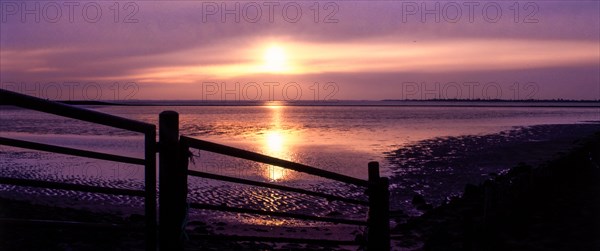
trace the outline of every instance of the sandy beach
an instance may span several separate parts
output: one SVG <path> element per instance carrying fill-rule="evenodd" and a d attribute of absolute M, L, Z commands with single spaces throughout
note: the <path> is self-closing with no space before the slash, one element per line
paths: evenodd
<path fill-rule="evenodd" d="M 563 155 L 574 147 L 581 139 L 589 137 L 600 130 L 600 125 L 597 121 L 588 123 L 547 125 L 540 125 L 524 127 L 518 127 L 495 134 L 469 135 L 454 137 L 436 138 L 417 142 L 409 147 L 403 148 L 387 153 L 387 159 L 392 163 L 390 168 L 394 171 L 391 177 L 391 208 L 403 210 L 409 215 L 414 216 L 418 215 L 422 212 L 414 207 L 412 201 L 415 196 L 422 197 L 428 203 L 434 206 L 438 206 L 444 202 L 461 195 L 466 184 L 479 184 L 500 174 L 504 174 L 511 168 L 521 164 L 536 166 Z"/>
<path fill-rule="evenodd" d="M 538 166 L 522 164 L 513 168 L 505 174 L 494 177 L 479 185 L 466 185 L 462 197 L 453 199 L 436 208 L 428 210 L 422 216 L 409 219 L 406 223 L 396 226 L 393 232 L 402 250 L 598 250 L 600 246 L 600 218 L 597 213 L 600 209 L 600 133 L 578 141 L 576 149 L 563 153 L 559 157 Z"/>

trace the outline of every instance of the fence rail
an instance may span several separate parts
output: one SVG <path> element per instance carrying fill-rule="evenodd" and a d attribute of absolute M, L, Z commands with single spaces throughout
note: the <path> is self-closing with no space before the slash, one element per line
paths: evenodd
<path fill-rule="evenodd" d="M 364 201 L 355 199 L 348 198 L 340 196 L 323 193 L 309 190 L 286 186 L 270 183 L 262 182 L 227 176 L 220 175 L 204 172 L 188 170 L 188 175 L 198 177 L 217 180 L 236 183 L 241 184 L 261 187 L 275 189 L 283 191 L 292 192 L 314 196 L 324 198 L 331 201 L 340 201 L 348 203 L 368 206 L 369 205 L 368 201 Z"/>
<path fill-rule="evenodd" d="M 0 144 L 9 146 L 56 153 L 89 158 L 141 165 L 145 166 L 144 173 L 144 190 L 135 190 L 64 183 L 3 177 L 0 178 L 0 183 L 12 185 L 90 192 L 117 195 L 143 196 L 145 201 L 145 226 L 146 250 L 156 250 L 156 236 L 157 232 L 156 217 L 156 126 L 152 124 L 141 122 L 86 109 L 46 100 L 6 90 L 0 88 L 0 99 L 3 105 L 13 105 L 23 108 L 88 122 L 94 123 L 144 134 L 145 145 L 144 150 L 144 159 L 135 158 L 53 145 L 0 137 Z M 93 226 L 88 223 L 82 222 L 68 222 L 68 225 Z M 12 219 L 13 223 L 20 221 L 26 224 L 27 220 L 20 220 Z M 40 221 L 35 224 L 51 224 L 48 222 Z"/>
<path fill-rule="evenodd" d="M 279 237 L 257 236 L 249 236 L 227 235 L 213 235 L 195 234 L 191 234 L 189 238 L 199 239 L 203 239 L 227 241 L 243 241 L 266 242 L 272 242 L 295 243 L 309 244 L 324 245 L 346 245 L 351 246 L 356 245 L 356 240 L 326 240 L 322 239 L 300 238 Z"/>
<path fill-rule="evenodd" d="M 141 165 L 145 165 L 146 161 L 142 159 L 116 155 L 78 149 L 65 147 L 46 144 L 39 143 L 28 141 L 0 137 L 0 145 L 4 145 L 35 150 L 57 153 L 68 155 L 97 159 L 132 164 Z"/>
<path fill-rule="evenodd" d="M 233 207 L 226 206 L 220 205 L 215 205 L 199 203 L 190 203 L 191 208 L 219 211 L 252 214 L 280 217 L 316 221 L 336 223 L 354 225 L 367 225 L 366 221 L 351 220 L 338 218 L 324 217 L 309 215 L 293 213 L 272 211 L 268 211 L 252 209 Z"/>
<path fill-rule="evenodd" d="M 364 187 L 368 187 L 368 181 L 317 168 L 302 164 L 281 159 L 241 149 L 206 141 L 188 137 L 182 135 L 181 140 L 183 144 L 187 144 L 189 147 L 239 158 L 276 166 L 321 177 L 346 183 Z"/>
<path fill-rule="evenodd" d="M 156 125 L 120 117 L 95 111 L 76 107 L 57 102 L 50 101 L 14 92 L 2 89 L 0 89 L 0 98 L 3 104 L 18 106 L 24 108 L 52 114 L 93 123 L 140 133 L 146 133 L 151 130 L 156 131 Z"/>
<path fill-rule="evenodd" d="M 161 233 L 161 249 L 178 250 L 183 250 L 183 230 L 182 226 L 187 216 L 187 180 L 189 176 L 212 179 L 241 184 L 275 189 L 292 192 L 355 204 L 369 206 L 367 221 L 319 216 L 287 212 L 277 212 L 262 210 L 201 203 L 190 203 L 189 208 L 271 216 L 313 221 L 318 221 L 365 226 L 369 227 L 366 246 L 370 250 L 390 250 L 389 221 L 389 188 L 387 178 L 379 178 L 379 166 L 377 162 L 369 163 L 368 170 L 369 180 L 364 180 L 285 160 L 241 149 L 202 140 L 179 135 L 178 124 L 179 120 L 177 112 L 171 111 L 164 111 L 159 118 L 159 132 L 160 146 L 159 153 L 161 157 L 160 170 L 160 203 L 161 213 L 159 219 L 162 232 L 168 233 L 164 237 Z M 369 200 L 365 201 L 280 185 L 196 171 L 188 170 L 190 148 L 197 149 L 288 169 L 313 175 L 366 189 Z M 257 240 L 254 236 L 219 236 L 231 240 L 241 239 Z M 294 241 L 289 238 L 269 237 L 267 241 L 276 242 L 289 242 Z M 335 240 L 319 239 L 312 239 L 311 241 L 334 244 Z M 362 245 L 366 244 L 355 241 L 344 241 L 344 245 Z"/>
<path fill-rule="evenodd" d="M 134 225 L 124 225 L 108 223 L 83 222 L 75 221 L 60 221 L 48 220 L 24 219 L 0 218 L 0 225 L 5 226 L 16 226 L 20 227 L 27 226 L 32 226 L 37 228 L 42 227 L 51 227 L 49 228 L 58 227 L 83 228 L 94 228 L 117 229 L 122 229 L 133 230 L 142 229 L 146 226 Z"/>
<path fill-rule="evenodd" d="M 108 194 L 117 195 L 140 196 L 145 196 L 145 191 L 139 190 L 124 189 L 107 187 L 101 187 L 78 184 L 66 183 L 54 182 L 37 180 L 21 179 L 4 177 L 0 177 L 0 184 L 14 185 L 23 186 L 43 188 L 57 189 L 78 191 L 85 192 L 101 193 Z"/>

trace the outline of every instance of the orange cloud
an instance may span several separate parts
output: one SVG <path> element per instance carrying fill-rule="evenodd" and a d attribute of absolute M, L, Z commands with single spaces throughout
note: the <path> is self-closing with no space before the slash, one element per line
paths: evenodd
<path fill-rule="evenodd" d="M 298 75 L 334 72 L 341 73 L 382 72 L 447 72 L 527 69 L 594 64 L 600 56 L 596 42 L 583 41 L 506 39 L 482 40 L 471 39 L 430 41 L 398 42 L 391 40 L 367 40 L 344 43 L 317 43 L 295 42 L 283 39 L 277 43 L 286 53 L 286 71 L 278 71 L 277 74 Z M 196 55 L 216 59 L 220 54 L 224 59 L 235 58 L 234 62 L 214 63 L 206 62 L 181 66 L 167 66 L 142 69 L 130 77 L 155 81 L 161 79 L 190 83 L 200 79 L 213 78 L 228 78 L 269 73 L 264 71 L 263 53 L 268 43 L 257 42 L 246 47 L 231 46 L 220 50 L 196 49 L 164 56 L 172 61 L 174 57 L 192 57 Z"/>

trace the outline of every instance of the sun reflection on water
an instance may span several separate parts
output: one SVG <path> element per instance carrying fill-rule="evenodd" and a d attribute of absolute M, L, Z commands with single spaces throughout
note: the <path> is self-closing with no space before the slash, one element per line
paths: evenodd
<path fill-rule="evenodd" d="M 270 104 L 265 106 L 271 113 L 271 122 L 270 128 L 262 132 L 262 151 L 267 155 L 278 158 L 293 161 L 291 158 L 291 146 L 294 142 L 294 135 L 290 132 L 283 129 L 282 123 L 283 111 L 286 107 L 275 104 Z M 263 176 L 271 181 L 282 181 L 290 179 L 290 171 L 280 167 L 269 165 L 264 165 Z"/>
<path fill-rule="evenodd" d="M 284 137 L 280 131 L 269 131 L 265 134 L 266 142 L 266 147 L 269 152 L 280 153 L 284 150 Z"/>
<path fill-rule="evenodd" d="M 280 130 L 274 129 L 275 130 L 270 130 L 264 133 L 263 152 L 267 155 L 278 158 L 283 159 L 290 160 L 289 148 L 288 147 L 289 136 L 284 132 Z M 269 165 L 264 165 L 264 169 L 263 174 L 271 181 L 281 181 L 287 179 L 288 173 L 286 169 L 280 167 Z"/>

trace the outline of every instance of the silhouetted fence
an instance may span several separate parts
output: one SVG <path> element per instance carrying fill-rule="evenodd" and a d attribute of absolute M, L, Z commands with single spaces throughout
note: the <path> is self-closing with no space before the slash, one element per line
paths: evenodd
<path fill-rule="evenodd" d="M 144 190 L 124 189 L 5 177 L 0 177 L 0 184 L 80 191 L 118 195 L 139 196 L 145 198 L 145 224 L 146 250 L 157 250 L 157 231 L 160 250 L 183 250 L 183 226 L 187 215 L 187 180 L 189 176 L 216 180 L 291 192 L 359 205 L 369 206 L 367 220 L 346 219 L 284 212 L 277 212 L 202 203 L 190 203 L 191 208 L 299 219 L 304 220 L 367 226 L 366 244 L 351 240 L 346 241 L 338 240 L 291 238 L 281 237 L 211 235 L 206 238 L 236 241 L 253 241 L 349 245 L 366 245 L 369 250 L 390 250 L 389 215 L 389 186 L 388 179 L 379 176 L 379 163 L 371 162 L 368 166 L 368 181 L 253 152 L 179 135 L 179 115 L 174 111 L 164 111 L 159 116 L 159 143 L 156 142 L 156 126 L 154 125 L 46 100 L 0 89 L 0 99 L 4 105 L 12 105 L 42 112 L 141 133 L 145 136 L 145 157 L 142 159 L 8 138 L 0 137 L 0 144 L 9 146 L 109 161 L 140 165 L 145 166 Z M 189 149 L 192 148 L 266 164 L 313 175 L 366 189 L 367 201 L 293 187 L 197 171 L 188 170 Z M 0 219 L 4 224 L 23 225 L 52 225 L 108 228 L 119 227 L 132 227 L 113 224 L 102 224 L 83 222 L 20 219 Z M 157 229 L 156 180 L 156 152 L 159 152 L 159 212 Z"/>
<path fill-rule="evenodd" d="M 145 186 L 144 190 L 138 190 L 91 186 L 86 185 L 4 177 L 0 177 L 0 183 L 13 185 L 46 188 L 119 195 L 137 196 L 144 197 L 145 205 L 145 220 L 146 250 L 156 250 L 156 142 L 156 125 L 127 119 L 111 115 L 67 105 L 0 89 L 0 99 L 4 105 L 11 105 L 70 118 L 127 130 L 144 134 L 145 138 L 145 155 L 144 159 L 135 158 L 53 145 L 8 138 L 0 137 L 0 145 L 4 145 L 35 150 L 116 162 L 140 165 L 145 166 L 144 177 Z M 34 221 L 26 219 L 4 219 L 2 223 L 24 225 L 28 224 L 49 225 L 67 225 L 77 227 L 120 227 L 115 224 L 96 224 L 84 222 L 44 221 Z M 121 226 L 126 228 L 129 226 Z"/>
<path fill-rule="evenodd" d="M 369 180 L 364 180 L 285 160 L 276 158 L 245 150 L 179 135 L 178 114 L 172 111 L 165 111 L 159 115 L 159 142 L 160 164 L 159 168 L 160 194 L 159 198 L 160 248 L 166 250 L 182 250 L 184 245 L 183 234 L 187 210 L 187 182 L 188 176 L 197 177 L 292 192 L 355 204 L 369 206 L 368 218 L 364 221 L 284 212 L 277 212 L 202 203 L 189 203 L 190 208 L 228 212 L 251 214 L 344 224 L 367 226 L 367 250 L 390 250 L 389 219 L 389 186 L 388 179 L 379 176 L 379 165 L 376 161 L 369 163 L 368 170 Z M 188 162 L 190 155 L 190 148 L 202 150 L 279 167 L 325 178 L 364 188 L 368 196 L 368 201 L 364 201 L 340 196 L 275 184 L 197 171 L 188 170 Z M 243 241 L 255 241 L 334 244 L 343 245 L 361 245 L 366 244 L 355 241 L 345 241 L 321 239 L 311 239 L 271 237 L 222 235 L 206 235 L 205 238 Z"/>

